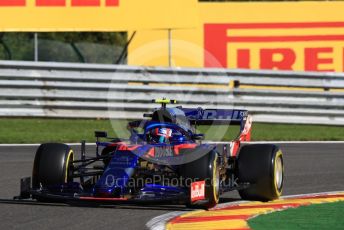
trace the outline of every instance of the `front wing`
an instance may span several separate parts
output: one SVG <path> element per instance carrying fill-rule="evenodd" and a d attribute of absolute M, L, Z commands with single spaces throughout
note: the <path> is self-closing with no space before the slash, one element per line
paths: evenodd
<path fill-rule="evenodd" d="M 177 195 L 173 196 L 167 196 L 163 194 L 157 197 L 146 197 L 142 198 L 138 197 L 134 198 L 130 198 L 96 197 L 91 194 L 83 193 L 71 193 L 73 192 L 65 193 L 53 193 L 45 189 L 31 189 L 31 177 L 21 179 L 20 187 L 20 195 L 13 198 L 17 200 L 30 199 L 35 199 L 41 201 L 71 204 L 75 205 L 79 204 L 90 205 L 105 205 L 128 204 L 186 204 L 190 202 L 190 195 L 187 193 L 181 193 Z M 198 201 L 197 204 L 200 204 L 207 201 L 205 200 L 202 201 Z"/>

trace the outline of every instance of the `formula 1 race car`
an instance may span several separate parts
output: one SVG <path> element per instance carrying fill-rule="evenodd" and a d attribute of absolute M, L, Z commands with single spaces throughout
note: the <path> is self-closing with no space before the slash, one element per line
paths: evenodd
<path fill-rule="evenodd" d="M 31 198 L 40 201 L 73 203 L 84 202 L 91 202 L 107 204 L 150 202 L 163 202 L 182 203 L 190 207 L 212 208 L 219 202 L 220 195 L 230 190 L 238 190 L 241 197 L 246 200 L 253 200 L 266 201 L 276 199 L 282 194 L 284 168 L 282 152 L 277 146 L 270 144 L 249 144 L 252 124 L 252 120 L 247 110 L 238 110 L 190 108 L 175 107 L 167 108 L 167 104 L 176 102 L 172 100 L 162 99 L 154 101 L 162 105 L 148 114 L 144 114 L 145 119 L 129 122 L 127 127 L 130 132 L 130 139 L 108 138 L 106 132 L 100 131 L 94 132 L 97 139 L 95 157 L 86 157 L 85 148 L 85 142 L 82 142 L 80 159 L 75 159 L 75 152 L 66 144 L 51 143 L 43 144 L 37 150 L 34 161 L 32 179 L 28 177 L 21 180 L 21 193 L 18 199 L 26 199 Z M 211 126 L 222 126 L 237 125 L 240 129 L 238 136 L 232 142 L 205 142 L 205 134 L 197 133 L 196 127 L 204 125 Z"/>

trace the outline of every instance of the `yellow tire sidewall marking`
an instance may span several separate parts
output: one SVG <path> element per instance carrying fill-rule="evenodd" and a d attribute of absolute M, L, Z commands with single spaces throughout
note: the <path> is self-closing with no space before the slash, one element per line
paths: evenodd
<path fill-rule="evenodd" d="M 282 193 L 283 187 L 283 183 L 284 167 L 282 155 L 283 157 L 283 155 L 281 150 L 279 150 L 276 154 L 274 158 L 274 170 L 273 177 L 274 189 L 277 196 L 280 197 Z M 281 177 L 282 182 L 281 187 L 282 185 L 280 192 L 278 186 L 276 179 L 277 167 L 277 159 L 280 158 L 281 158 L 282 166 L 282 179 Z"/>
<path fill-rule="evenodd" d="M 70 159 L 72 156 L 72 161 L 74 161 L 74 154 L 72 149 L 70 149 L 68 154 L 67 157 L 65 165 L 65 175 L 64 182 L 67 183 L 68 181 L 68 172 Z"/>

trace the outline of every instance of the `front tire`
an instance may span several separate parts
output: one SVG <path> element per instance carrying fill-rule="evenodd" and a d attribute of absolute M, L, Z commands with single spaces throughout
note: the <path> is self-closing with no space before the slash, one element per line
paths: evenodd
<path fill-rule="evenodd" d="M 209 153 L 194 161 L 182 166 L 181 171 L 181 176 L 187 179 L 192 179 L 193 182 L 196 178 L 198 181 L 205 180 L 205 201 L 203 202 L 194 204 L 190 202 L 186 205 L 191 208 L 205 208 L 207 209 L 216 206 L 219 201 L 220 179 L 218 163 L 218 154 L 214 151 L 209 152 Z"/>
<path fill-rule="evenodd" d="M 242 147 L 239 153 L 238 162 L 238 174 L 239 182 L 244 183 L 250 183 L 250 185 L 247 189 L 239 190 L 239 193 L 242 199 L 249 200 L 268 201 L 277 199 L 281 196 L 283 188 L 284 172 L 283 155 L 281 150 L 276 145 L 264 144 L 254 144 L 248 145 Z"/>
<path fill-rule="evenodd" d="M 59 185 L 65 183 L 72 182 L 73 180 L 72 173 L 73 175 L 73 164 L 74 154 L 72 149 L 68 145 L 56 143 L 48 143 L 46 144 L 42 144 L 38 149 L 36 153 L 34 162 L 32 180 L 32 185 L 34 189 L 38 189 L 42 187 L 46 188 L 50 186 Z"/>

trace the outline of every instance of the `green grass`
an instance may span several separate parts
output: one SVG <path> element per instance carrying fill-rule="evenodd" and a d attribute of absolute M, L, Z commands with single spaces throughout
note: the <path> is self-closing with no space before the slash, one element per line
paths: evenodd
<path fill-rule="evenodd" d="M 325 141 L 335 141 L 344 140 L 344 126 L 334 126 L 312 125 L 297 125 L 275 124 L 253 123 L 252 136 L 253 140 L 269 140 L 273 141 L 277 140 L 286 141 L 296 141 L 294 140 L 303 141 Z"/>
<path fill-rule="evenodd" d="M 344 216 L 343 212 L 344 208 L 344 202 L 337 202 L 335 203 L 319 204 L 292 209 L 288 209 L 284 211 L 279 212 L 275 212 L 266 215 L 262 215 L 252 219 L 248 222 L 250 227 L 254 230 L 279 229 L 277 230 L 306 230 L 304 229 L 321 230 L 328 229 L 330 230 L 343 229 L 344 223 Z"/>
<path fill-rule="evenodd" d="M 7 118 L 3 119 L 0 119 L 0 143 L 30 143 L 53 142 L 78 142 L 81 140 L 94 141 L 94 130 L 105 130 L 110 131 L 112 130 L 110 122 L 111 121 L 105 120 L 70 119 L 34 119 Z M 109 133 L 113 135 L 113 132 Z"/>
<path fill-rule="evenodd" d="M 110 120 L 75 119 L 41 119 L 29 118 L 25 119 L 21 118 L 0 118 L 0 143 L 30 143 L 53 142 L 78 142 L 83 139 L 89 142 L 94 142 L 94 130 L 101 130 L 108 131 L 109 135 L 115 137 L 119 130 L 126 131 L 126 121 L 117 120 L 112 126 Z M 293 140 L 297 141 L 316 140 L 344 140 L 344 127 L 313 125 L 297 125 L 273 124 L 253 123 L 252 139 L 256 141 L 266 140 L 269 141 L 280 141 Z M 225 127 L 201 127 L 200 130 L 206 134 L 206 139 L 219 140 L 228 140 L 234 138 L 238 131 L 237 127 L 228 129 Z M 121 137 L 127 137 L 122 131 Z M 115 127 L 116 133 L 114 131 L 112 127 Z"/>

